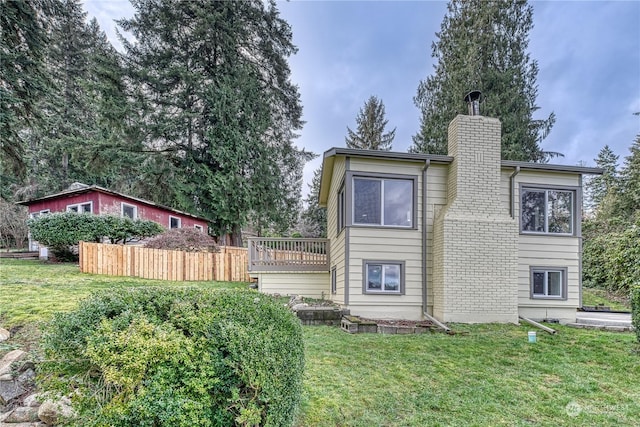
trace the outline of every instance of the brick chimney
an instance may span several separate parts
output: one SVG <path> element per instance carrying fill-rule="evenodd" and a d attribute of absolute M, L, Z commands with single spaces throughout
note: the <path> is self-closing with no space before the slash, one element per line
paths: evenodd
<path fill-rule="evenodd" d="M 433 241 L 434 272 L 433 277 L 433 315 L 443 322 L 507 322 L 518 323 L 517 280 L 518 234 L 517 221 L 510 216 L 507 205 L 501 201 L 500 186 L 501 162 L 501 125 L 499 120 L 478 115 L 459 115 L 449 124 L 448 137 L 448 154 L 454 158 L 449 170 L 447 203 L 435 219 Z"/>

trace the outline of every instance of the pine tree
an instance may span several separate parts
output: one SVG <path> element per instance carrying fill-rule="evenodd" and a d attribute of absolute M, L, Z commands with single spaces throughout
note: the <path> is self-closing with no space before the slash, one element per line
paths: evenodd
<path fill-rule="evenodd" d="M 50 11 L 48 2 L 40 0 L 13 0 L 0 2 L 0 135 L 0 163 L 2 184 L 2 196 L 8 197 L 7 191 L 10 183 L 17 183 L 26 175 L 24 131 L 40 117 L 38 104 L 48 91 L 49 85 L 45 64 L 45 57 L 47 44 L 46 19 Z"/>
<path fill-rule="evenodd" d="M 527 161 L 543 161 L 559 153 L 543 152 L 538 144 L 549 132 L 555 121 L 553 113 L 545 120 L 532 119 L 536 109 L 538 64 L 527 53 L 529 33 L 533 26 L 531 6 L 524 0 L 451 0 L 436 41 L 432 46 L 432 55 L 437 61 L 434 73 L 420 83 L 414 102 L 422 113 L 420 130 L 413 138 L 411 151 L 446 155 L 448 123 L 458 114 L 466 114 L 467 110 L 463 97 L 471 90 L 480 90 L 483 94 L 481 115 L 500 118 L 502 124 L 502 159 Z"/>
<path fill-rule="evenodd" d="M 634 219 L 640 219 L 640 134 L 638 134 L 629 149 L 631 153 L 625 159 L 624 164 L 620 173 L 620 188 L 619 201 L 620 213 L 629 225 L 633 224 Z"/>
<path fill-rule="evenodd" d="M 291 83 L 287 57 L 295 52 L 288 24 L 280 18 L 274 3 L 256 0 L 241 2 L 178 2 L 170 0 L 133 0 L 136 17 L 118 22 L 121 28 L 135 36 L 136 44 L 123 40 L 132 81 L 138 87 L 142 108 L 144 144 L 153 153 L 150 161 L 158 163 L 171 173 L 171 180 L 164 180 L 163 193 L 172 195 L 171 205 L 208 217 L 217 235 L 233 235 L 233 244 L 240 244 L 240 228 L 252 219 L 260 229 L 288 227 L 298 210 L 301 168 L 308 155 L 293 146 L 294 132 L 301 127 L 301 107 L 297 88 Z"/>
<path fill-rule="evenodd" d="M 327 238 L 327 209 L 319 206 L 319 194 L 321 179 L 322 168 L 319 168 L 314 171 L 314 175 L 311 184 L 309 184 L 309 193 L 305 201 L 307 205 L 302 213 L 301 218 L 304 224 L 304 228 L 310 233 L 306 237 Z"/>
<path fill-rule="evenodd" d="M 85 144 L 89 136 L 86 130 L 92 120 L 86 115 L 90 108 L 83 84 L 89 74 L 87 52 L 88 35 L 85 21 L 86 15 L 79 0 L 63 0 L 55 14 L 50 17 L 49 42 L 47 49 L 47 71 L 52 83 L 52 89 L 46 99 L 41 100 L 39 107 L 43 112 L 46 119 L 41 121 L 31 129 L 28 145 L 31 178 L 36 180 L 40 193 L 45 192 L 57 191 L 82 178 L 82 168 L 73 159 L 73 153 L 76 148 Z"/>
<path fill-rule="evenodd" d="M 590 208 L 598 208 L 602 203 L 606 196 L 617 191 L 619 182 L 618 171 L 617 173 L 619 155 L 618 157 L 607 144 L 600 151 L 595 161 L 597 167 L 604 169 L 603 175 L 592 177 L 587 185 L 587 191 L 591 204 Z"/>
<path fill-rule="evenodd" d="M 345 137 L 345 141 L 348 148 L 378 150 L 390 150 L 395 136 L 396 128 L 391 131 L 385 133 L 385 128 L 389 121 L 385 119 L 385 108 L 383 102 L 375 96 L 371 96 L 360 110 L 356 118 L 357 130 L 354 132 L 347 126 L 347 137 Z"/>

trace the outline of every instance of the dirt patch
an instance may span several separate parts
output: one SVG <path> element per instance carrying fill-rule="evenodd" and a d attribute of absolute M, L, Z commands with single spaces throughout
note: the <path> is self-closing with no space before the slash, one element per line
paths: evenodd
<path fill-rule="evenodd" d="M 431 327 L 436 326 L 430 322 L 425 320 L 415 321 L 399 319 L 399 320 L 378 319 L 360 318 L 361 321 L 366 322 L 375 323 L 379 325 L 393 326 L 410 327 L 422 326 L 425 327 Z"/>

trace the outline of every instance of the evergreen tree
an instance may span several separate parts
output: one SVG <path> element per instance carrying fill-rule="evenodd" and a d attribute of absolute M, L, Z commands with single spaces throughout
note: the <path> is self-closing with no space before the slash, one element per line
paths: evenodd
<path fill-rule="evenodd" d="M 422 113 L 420 130 L 413 138 L 413 144 L 409 151 L 439 154 L 447 154 L 447 125 L 458 114 L 466 114 L 467 108 L 462 97 L 471 90 L 480 90 L 483 94 L 481 115 L 500 118 L 502 124 L 502 159 L 527 161 L 543 161 L 559 153 L 541 151 L 539 143 L 549 132 L 555 121 L 553 113 L 545 120 L 533 120 L 533 113 L 538 109 L 536 105 L 538 64 L 527 53 L 529 33 L 533 26 L 531 6 L 524 0 L 451 0 L 436 41 L 432 46 L 432 55 L 437 61 L 434 73 L 420 83 L 414 102 Z"/>
<path fill-rule="evenodd" d="M 187 2 L 171 0 L 132 0 L 136 13 L 133 18 L 119 22 L 120 27 L 135 36 L 136 44 L 123 40 L 132 81 L 137 86 L 142 103 L 143 139 L 146 149 L 153 152 L 149 162 L 161 164 L 171 177 L 164 177 L 162 191 L 173 199 L 170 204 L 209 218 L 217 235 L 233 235 L 233 244 L 240 244 L 240 228 L 251 219 L 262 229 L 288 226 L 297 211 L 300 188 L 299 173 L 308 154 L 293 147 L 294 131 L 301 127 L 301 107 L 297 87 L 291 84 L 287 57 L 295 52 L 288 24 L 280 18 L 274 2 L 267 3 L 257 0 L 241 2 Z"/>
<path fill-rule="evenodd" d="M 360 110 L 356 119 L 357 129 L 354 133 L 348 126 L 345 141 L 348 148 L 378 150 L 390 150 L 395 136 L 396 128 L 391 131 L 385 133 L 385 128 L 388 122 L 385 118 L 385 108 L 383 102 L 375 96 L 371 96 Z"/>
<path fill-rule="evenodd" d="M 82 167 L 73 161 L 72 155 L 75 149 L 85 144 L 88 138 L 87 127 L 93 122 L 88 113 L 91 109 L 83 84 L 89 74 L 87 53 L 89 37 L 85 23 L 86 15 L 79 0 L 63 0 L 56 12 L 50 19 L 49 44 L 47 48 L 47 71 L 52 83 L 52 89 L 46 99 L 42 99 L 39 106 L 46 118 L 33 127 L 29 135 L 30 178 L 35 179 L 41 193 L 59 190 L 82 178 Z"/>
<path fill-rule="evenodd" d="M 638 134 L 635 139 L 630 148 L 630 155 L 627 156 L 620 174 L 620 187 L 619 204 L 621 216 L 626 219 L 628 224 L 632 224 L 634 220 L 640 218 L 640 134 Z"/>
<path fill-rule="evenodd" d="M 46 18 L 55 2 L 43 0 L 12 0 L 0 2 L 0 135 L 0 170 L 2 181 L 2 196 L 8 197 L 9 183 L 18 183 L 26 174 L 26 166 L 24 158 L 25 144 L 24 139 L 28 126 L 32 125 L 39 116 L 38 103 L 47 92 L 49 85 L 45 64 L 47 42 L 46 27 Z"/>
<path fill-rule="evenodd" d="M 320 167 L 314 171 L 314 175 L 311 184 L 309 184 L 310 190 L 308 195 L 305 201 L 307 205 L 302 213 L 301 218 L 304 228 L 309 233 L 306 237 L 327 238 L 327 209 L 319 206 L 319 196 L 322 168 Z"/>
<path fill-rule="evenodd" d="M 591 208 L 598 208 L 602 203 L 606 196 L 617 190 L 618 184 L 618 158 L 608 145 L 605 145 L 598 154 L 595 160 L 596 166 L 605 170 L 602 175 L 591 178 L 587 185 L 587 193 L 590 200 Z"/>

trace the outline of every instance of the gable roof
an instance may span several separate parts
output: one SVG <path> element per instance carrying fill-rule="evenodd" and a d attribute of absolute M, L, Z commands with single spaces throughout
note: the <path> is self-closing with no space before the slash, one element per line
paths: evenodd
<path fill-rule="evenodd" d="M 375 150 L 354 149 L 334 147 L 326 151 L 323 156 L 319 201 L 320 206 L 326 205 L 329 191 L 329 184 L 333 171 L 334 158 L 338 156 L 368 158 L 382 160 L 393 160 L 409 162 L 439 164 L 450 164 L 455 159 L 451 156 L 419 153 L 409 153 Z M 600 168 L 527 162 L 519 161 L 501 160 L 501 168 L 510 168 L 524 170 L 536 170 L 554 173 L 570 173 L 586 175 L 600 175 L 605 171 Z"/>
<path fill-rule="evenodd" d="M 73 183 L 68 189 L 61 192 L 34 199 L 16 202 L 19 205 L 29 206 L 35 203 L 49 200 L 53 200 L 65 197 L 87 193 L 96 192 L 119 197 L 134 201 L 175 213 L 203 221 L 209 222 L 209 219 L 171 208 L 166 206 L 160 205 L 151 201 L 128 195 L 114 191 L 95 185 L 88 185 L 77 183 Z"/>

